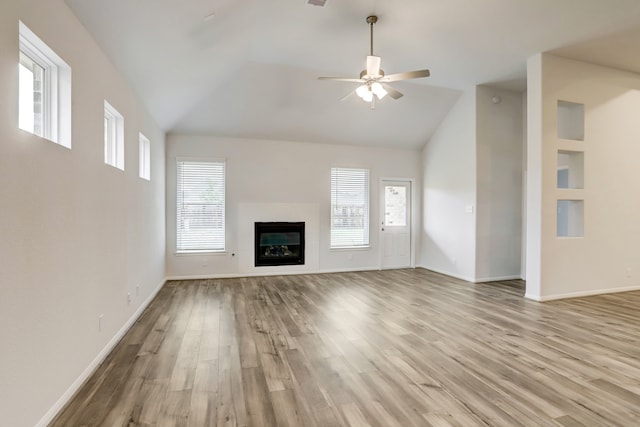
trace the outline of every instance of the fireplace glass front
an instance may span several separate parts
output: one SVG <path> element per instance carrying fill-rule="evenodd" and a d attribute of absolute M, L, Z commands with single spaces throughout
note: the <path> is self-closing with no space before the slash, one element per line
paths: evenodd
<path fill-rule="evenodd" d="M 305 222 L 255 222 L 255 266 L 298 265 L 304 264 L 305 242 Z"/>

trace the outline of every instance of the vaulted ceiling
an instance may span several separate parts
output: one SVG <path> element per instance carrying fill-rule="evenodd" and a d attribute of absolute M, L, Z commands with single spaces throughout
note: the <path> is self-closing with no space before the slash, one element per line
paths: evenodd
<path fill-rule="evenodd" d="M 65 0 L 130 83 L 160 126 L 167 132 L 268 139 L 410 148 L 423 146 L 464 89 L 483 83 L 518 90 L 526 89 L 526 58 L 540 52 L 554 52 L 560 55 L 640 72 L 640 0 L 328 0 L 324 7 L 312 6 L 301 0 Z M 373 111 L 356 96 L 338 101 L 356 87 L 351 83 L 316 80 L 318 76 L 359 77 L 369 50 L 369 28 L 364 19 L 373 13 L 380 18 L 375 27 L 374 50 L 387 74 L 429 67 L 432 77 L 395 83 L 394 87 L 406 95 L 398 100 L 384 98 Z"/>

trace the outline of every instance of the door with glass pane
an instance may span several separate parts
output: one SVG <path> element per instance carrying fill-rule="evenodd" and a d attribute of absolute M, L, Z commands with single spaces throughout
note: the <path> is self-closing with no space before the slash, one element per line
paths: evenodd
<path fill-rule="evenodd" d="M 382 202 L 381 223 L 380 231 L 382 251 L 381 256 L 381 268 L 385 269 L 411 267 L 411 181 L 395 181 L 383 180 L 381 187 L 382 192 L 381 197 Z"/>

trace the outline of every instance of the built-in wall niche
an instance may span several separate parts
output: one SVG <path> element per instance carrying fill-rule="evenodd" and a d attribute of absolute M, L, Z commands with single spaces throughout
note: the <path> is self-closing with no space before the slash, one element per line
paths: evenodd
<path fill-rule="evenodd" d="M 584 237 L 584 200 L 562 200 L 557 200 L 557 237 Z"/>
<path fill-rule="evenodd" d="M 557 159 L 557 188 L 562 189 L 584 189 L 584 152 L 560 150 L 559 149 Z"/>
<path fill-rule="evenodd" d="M 558 100 L 557 111 L 557 124 L 558 138 L 568 140 L 584 141 L 584 118 L 585 112 L 583 104 L 560 100 Z"/>

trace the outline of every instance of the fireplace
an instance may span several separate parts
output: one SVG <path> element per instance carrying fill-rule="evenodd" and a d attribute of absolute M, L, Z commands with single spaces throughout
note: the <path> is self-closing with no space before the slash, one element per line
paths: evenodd
<path fill-rule="evenodd" d="M 299 265 L 304 265 L 305 245 L 305 222 L 255 222 L 255 266 Z"/>

